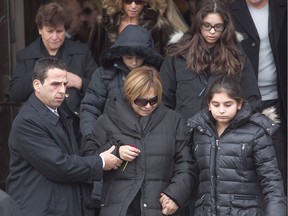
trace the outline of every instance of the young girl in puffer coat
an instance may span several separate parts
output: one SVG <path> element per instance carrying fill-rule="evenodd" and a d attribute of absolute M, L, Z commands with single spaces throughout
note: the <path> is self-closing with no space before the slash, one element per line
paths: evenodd
<path fill-rule="evenodd" d="M 198 169 L 199 183 L 197 198 L 195 205 L 195 216 L 202 215 L 208 216 L 213 215 L 251 215 L 256 216 L 271 215 L 286 216 L 286 201 L 280 172 L 277 166 L 277 161 L 271 136 L 278 126 L 265 115 L 258 113 L 252 114 L 250 105 L 244 101 L 243 93 L 239 84 L 236 80 L 228 77 L 223 77 L 216 80 L 211 87 L 207 96 L 208 108 L 204 109 L 188 120 L 188 125 L 191 129 L 191 142 Z"/>

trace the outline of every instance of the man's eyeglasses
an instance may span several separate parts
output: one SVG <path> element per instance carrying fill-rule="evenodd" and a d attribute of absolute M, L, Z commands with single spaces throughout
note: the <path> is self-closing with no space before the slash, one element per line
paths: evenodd
<path fill-rule="evenodd" d="M 156 96 L 152 98 L 148 100 L 148 99 L 141 98 L 137 98 L 134 100 L 134 104 L 137 104 L 135 105 L 143 107 L 147 106 L 148 103 L 152 106 L 158 103 L 158 97 Z"/>
<path fill-rule="evenodd" d="M 221 32 L 223 31 L 225 27 L 224 25 L 220 23 L 213 26 L 209 23 L 205 22 L 203 24 L 202 22 L 201 28 L 206 31 L 210 31 L 212 28 L 217 32 Z"/>
<path fill-rule="evenodd" d="M 125 0 L 123 1 L 127 4 L 133 4 L 131 3 L 135 2 L 135 4 L 140 5 L 140 4 L 144 4 L 145 2 L 145 0 Z"/>

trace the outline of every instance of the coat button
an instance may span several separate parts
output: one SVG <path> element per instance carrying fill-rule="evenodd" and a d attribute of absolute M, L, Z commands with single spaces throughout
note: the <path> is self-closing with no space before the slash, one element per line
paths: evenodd
<path fill-rule="evenodd" d="M 143 205 L 146 209 L 147 205 L 147 204 L 143 204 Z"/>
<path fill-rule="evenodd" d="M 257 43 L 253 42 L 251 44 L 253 47 L 257 45 L 255 44 Z"/>
<path fill-rule="evenodd" d="M 76 115 L 78 115 L 80 114 L 76 111 L 74 111 L 75 116 Z"/>

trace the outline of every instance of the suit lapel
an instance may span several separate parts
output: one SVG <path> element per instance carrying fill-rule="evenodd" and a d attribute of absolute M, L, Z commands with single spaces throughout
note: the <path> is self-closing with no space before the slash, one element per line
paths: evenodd
<path fill-rule="evenodd" d="M 259 36 L 257 30 L 255 26 L 252 18 L 246 3 L 245 0 L 237 0 L 231 7 L 231 12 L 234 17 L 237 21 L 242 27 L 242 29 L 246 29 L 246 33 L 250 35 L 255 41 L 258 40 L 259 40 Z"/>

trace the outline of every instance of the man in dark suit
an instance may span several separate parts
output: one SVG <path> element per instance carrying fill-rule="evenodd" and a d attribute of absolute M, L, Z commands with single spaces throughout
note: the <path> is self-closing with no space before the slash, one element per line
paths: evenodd
<path fill-rule="evenodd" d="M 68 84 L 66 67 L 64 63 L 55 58 L 48 57 L 38 60 L 35 65 L 32 77 L 34 92 L 23 106 L 13 123 L 8 142 L 10 153 L 10 173 L 7 180 L 7 191 L 17 203 L 20 209 L 22 216 L 57 215 L 82 216 L 85 209 L 82 204 L 82 183 L 90 181 L 102 180 L 103 170 L 117 169 L 121 165 L 122 161 L 112 153 L 114 146 L 102 154 L 83 157 L 79 156 L 79 151 L 73 131 L 71 118 L 60 106 L 64 99 L 66 90 Z"/>
<path fill-rule="evenodd" d="M 283 182 L 287 184 L 287 126 L 287 0 L 235 0 L 230 5 L 231 13 L 234 19 L 235 26 L 236 30 L 244 37 L 241 43 L 243 48 L 251 62 L 258 81 L 258 85 L 261 93 L 263 109 L 271 107 L 276 107 L 276 110 L 280 116 L 281 123 L 281 127 L 273 137 L 278 163 L 283 176 Z"/>

